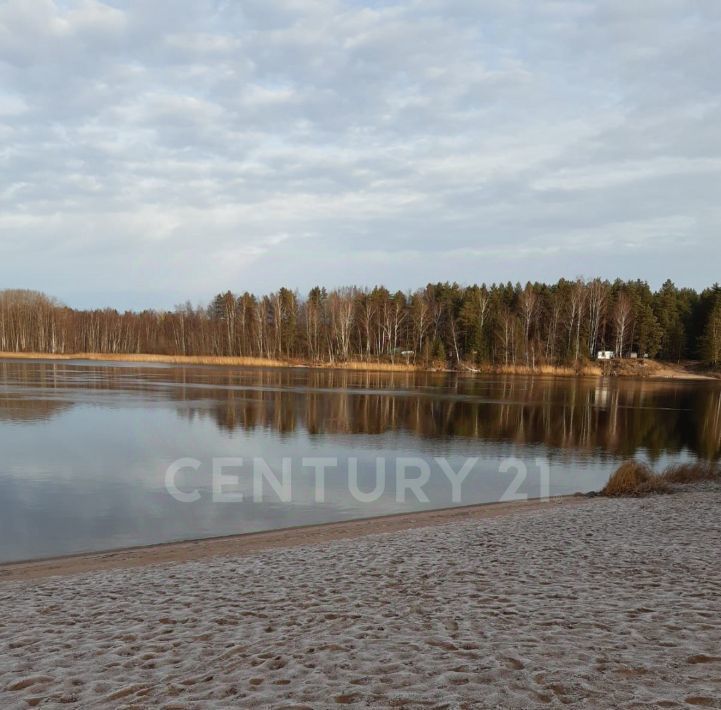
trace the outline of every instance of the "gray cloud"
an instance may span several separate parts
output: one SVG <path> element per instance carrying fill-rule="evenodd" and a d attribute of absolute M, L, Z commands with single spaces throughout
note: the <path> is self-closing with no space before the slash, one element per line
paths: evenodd
<path fill-rule="evenodd" d="M 349 282 L 405 288 L 440 279 L 471 281 L 550 279 L 581 274 L 646 278 L 656 284 L 669 276 L 684 285 L 701 286 L 718 279 L 721 157 L 720 5 L 714 0 L 605 1 L 543 0 L 535 3 L 420 0 L 395 4 L 346 0 L 187 1 L 9 0 L 0 5 L 0 285 L 43 289 L 75 305 L 168 306 L 181 298 L 206 299 L 219 288 L 270 290 L 284 283 L 305 290 L 316 282 L 331 286 Z"/>

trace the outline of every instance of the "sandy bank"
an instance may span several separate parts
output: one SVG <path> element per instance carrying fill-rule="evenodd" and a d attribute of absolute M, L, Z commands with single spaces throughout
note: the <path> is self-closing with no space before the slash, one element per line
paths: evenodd
<path fill-rule="evenodd" d="M 587 501 L 582 497 L 564 496 L 544 501 L 536 500 L 487 504 L 391 515 L 334 523 L 288 528 L 279 530 L 147 546 L 16 563 L 0 564 L 0 582 L 39 579 L 55 575 L 71 575 L 96 571 L 139 567 L 156 564 L 185 562 L 229 555 L 243 556 L 274 548 L 283 548 L 355 538 L 376 533 L 386 533 L 473 519 L 484 519 L 516 513 L 529 512 L 550 506 L 577 505 Z"/>
<path fill-rule="evenodd" d="M 0 584 L 0 707 L 7 708 L 41 706 L 116 707 L 360 708 L 721 707 L 721 576 L 717 542 L 721 537 L 721 489 L 707 485 L 705 489 L 645 499 L 597 499 L 439 525 L 233 556 Z"/>

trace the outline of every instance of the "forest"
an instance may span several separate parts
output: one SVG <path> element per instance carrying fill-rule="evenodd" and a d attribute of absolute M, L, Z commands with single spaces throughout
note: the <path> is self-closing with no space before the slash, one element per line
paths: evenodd
<path fill-rule="evenodd" d="M 111 309 L 75 310 L 40 292 L 24 290 L 0 290 L 0 352 L 196 355 L 249 357 L 320 363 L 367 361 L 450 367 L 481 365 L 567 365 L 595 359 L 600 350 L 613 351 L 615 357 L 656 358 L 667 361 L 700 360 L 713 367 L 721 366 L 721 287 L 717 284 L 700 292 L 687 288 L 678 288 L 668 280 L 655 292 L 645 281 L 578 279 L 550 283 L 462 285 L 438 282 L 412 292 L 392 292 L 383 287 L 312 288 L 306 296 L 286 288 L 261 296 L 248 293 L 220 292 L 208 305 L 196 306 L 187 303 L 170 310 L 119 311 Z"/>

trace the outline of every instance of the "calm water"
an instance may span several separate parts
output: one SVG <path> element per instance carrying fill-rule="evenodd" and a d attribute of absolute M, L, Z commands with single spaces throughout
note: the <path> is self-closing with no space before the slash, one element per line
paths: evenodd
<path fill-rule="evenodd" d="M 619 460 L 636 455 L 661 466 L 673 460 L 695 458 L 718 459 L 721 454 L 721 385 L 714 383 L 370 373 L 289 369 L 226 369 L 206 367 L 146 366 L 80 362 L 0 361 L 0 561 L 12 560 L 267 529 L 451 505 L 451 484 L 434 460 L 443 456 L 457 472 L 469 456 L 479 458 L 462 484 L 462 504 L 500 500 L 517 474 L 513 466 L 502 473 L 502 462 L 513 456 L 528 464 L 527 474 L 516 493 L 533 497 L 540 495 L 542 478 L 537 459 L 549 464 L 551 494 L 599 489 Z M 428 463 L 432 475 L 424 490 L 430 501 L 422 504 L 410 493 L 405 502 L 398 502 L 393 468 L 398 457 L 419 457 Z M 283 503 L 269 485 L 262 500 L 252 500 L 252 458 L 261 456 L 278 476 L 287 457 L 292 470 L 292 501 Z M 222 491 L 245 493 L 243 502 L 213 502 L 211 473 L 213 457 L 243 457 L 244 465 L 226 471 L 239 477 L 237 485 L 226 485 Z M 167 466 L 183 456 L 199 460 L 198 470 L 183 469 L 175 481 L 182 492 L 198 489 L 199 501 L 181 504 L 164 487 Z M 356 461 L 359 489 L 371 492 L 379 479 L 376 458 L 386 457 L 387 484 L 375 503 L 360 503 L 350 492 L 347 469 Z M 339 463 L 325 472 L 325 501 L 317 502 L 315 471 L 302 465 L 302 457 L 335 457 Z"/>

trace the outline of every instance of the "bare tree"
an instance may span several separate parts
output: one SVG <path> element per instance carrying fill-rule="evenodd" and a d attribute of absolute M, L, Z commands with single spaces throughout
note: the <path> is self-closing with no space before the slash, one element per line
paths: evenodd
<path fill-rule="evenodd" d="M 530 334 L 532 325 L 537 311 L 538 303 L 538 296 L 532 285 L 528 283 L 522 292 L 519 299 L 521 313 L 523 321 L 526 365 L 530 365 Z"/>
<path fill-rule="evenodd" d="M 632 315 L 632 303 L 627 293 L 621 292 L 618 296 L 614 307 L 613 316 L 616 338 L 616 344 L 615 348 L 619 358 L 624 356 L 626 341 L 626 336 L 630 323 Z"/>
<path fill-rule="evenodd" d="M 587 291 L 588 317 L 588 354 L 592 358 L 596 355 L 600 325 L 604 316 L 608 292 L 608 285 L 597 278 L 588 284 Z"/>
<path fill-rule="evenodd" d="M 585 285 L 582 279 L 577 279 L 570 290 L 568 305 L 568 343 L 570 352 L 573 340 L 575 338 L 574 358 L 577 362 L 580 358 L 581 325 L 584 308 L 586 300 L 586 290 Z"/>

